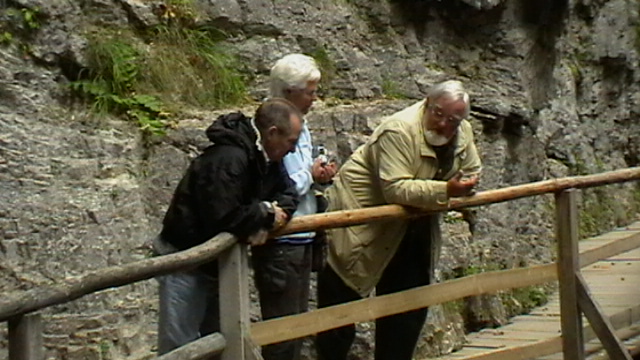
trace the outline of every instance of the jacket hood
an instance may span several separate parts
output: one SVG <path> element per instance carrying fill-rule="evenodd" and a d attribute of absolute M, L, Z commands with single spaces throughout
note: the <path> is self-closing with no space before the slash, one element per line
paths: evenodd
<path fill-rule="evenodd" d="M 240 112 L 235 112 L 219 116 L 207 129 L 206 134 L 211 143 L 222 145 L 230 145 L 239 147 L 245 149 L 249 154 L 253 154 L 256 147 L 257 136 L 251 123 L 251 119 Z"/>

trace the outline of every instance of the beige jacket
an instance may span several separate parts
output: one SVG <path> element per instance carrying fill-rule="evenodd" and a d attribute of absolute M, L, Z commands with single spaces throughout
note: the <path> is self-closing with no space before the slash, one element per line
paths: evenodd
<path fill-rule="evenodd" d="M 446 181 L 435 181 L 438 164 L 434 150 L 426 143 L 422 122 L 424 100 L 388 117 L 379 125 L 366 143 L 358 149 L 342 167 L 332 186 L 327 191 L 329 211 L 354 209 L 389 204 L 398 204 L 415 207 L 426 208 L 447 204 Z M 397 249 L 405 233 L 408 219 L 377 222 L 344 228 L 339 228 L 328 230 L 329 248 L 328 262 L 345 283 L 364 297 L 371 293 Z M 442 178 L 449 179 L 460 170 L 469 171 L 480 171 L 481 163 L 473 139 L 473 133 L 470 123 L 464 119 L 459 128 L 454 162 L 451 170 Z M 439 257 L 441 238 L 438 216 L 433 216 L 434 222 L 430 227 L 432 233 L 431 260 L 431 275 Z"/>

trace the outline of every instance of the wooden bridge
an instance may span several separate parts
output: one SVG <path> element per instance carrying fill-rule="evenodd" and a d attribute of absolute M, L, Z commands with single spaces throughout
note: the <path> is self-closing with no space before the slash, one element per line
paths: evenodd
<path fill-rule="evenodd" d="M 596 262 L 591 255 L 603 249 L 617 246 L 623 242 L 629 241 L 636 242 L 640 237 L 640 221 L 632 224 L 602 235 L 580 241 L 579 245 L 581 256 L 582 274 L 592 297 L 599 305 L 601 310 L 621 340 L 631 339 L 640 335 L 640 247 Z M 529 359 L 536 358 L 552 360 L 563 359 L 561 336 L 562 332 L 560 295 L 557 293 L 550 297 L 548 303 L 533 310 L 528 314 L 512 318 L 509 324 L 495 329 L 486 329 L 466 335 L 467 342 L 461 350 L 447 356 L 439 357 L 438 360 L 483 359 Z M 598 339 L 591 326 L 585 326 L 583 334 L 586 343 L 584 355 L 595 355 L 603 350 L 602 342 Z M 634 355 L 640 354 L 640 344 L 630 343 L 630 352 Z"/>
<path fill-rule="evenodd" d="M 9 360 L 42 360 L 44 356 L 41 315 L 36 311 L 50 306 L 67 302 L 104 289 L 121 286 L 199 265 L 218 258 L 220 266 L 220 285 L 226 295 L 221 298 L 221 332 L 207 336 L 157 358 L 162 360 L 181 359 L 204 359 L 219 353 L 223 360 L 260 360 L 259 346 L 306 336 L 348 324 L 370 320 L 471 296 L 545 283 L 559 280 L 560 288 L 559 298 L 527 316 L 516 317 L 508 326 L 468 335 L 469 343 L 461 350 L 444 358 L 451 359 L 532 359 L 540 357 L 582 360 L 590 351 L 597 351 L 598 345 L 590 341 L 597 337 L 611 359 L 631 359 L 631 352 L 620 339 L 638 335 L 636 324 L 640 316 L 640 223 L 591 239 L 579 242 L 578 230 L 577 189 L 640 180 L 640 167 L 598 174 L 563 178 L 478 193 L 472 197 L 451 200 L 449 206 L 425 211 L 413 210 L 394 205 L 305 216 L 293 220 L 280 234 L 360 224 L 377 220 L 420 216 L 430 212 L 452 210 L 550 193 L 556 193 L 556 234 L 558 246 L 558 262 L 554 263 L 483 273 L 392 294 L 370 298 L 290 316 L 254 323 L 249 322 L 249 308 L 247 248 L 229 234 L 221 234 L 201 245 L 182 252 L 103 269 L 61 281 L 54 286 L 37 288 L 3 297 L 0 301 L 0 321 L 9 321 Z M 583 313 L 591 326 L 584 327 Z"/>

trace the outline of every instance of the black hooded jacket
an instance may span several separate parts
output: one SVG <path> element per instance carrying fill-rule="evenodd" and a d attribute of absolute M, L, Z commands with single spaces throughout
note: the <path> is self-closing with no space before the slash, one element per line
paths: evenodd
<path fill-rule="evenodd" d="M 271 227 L 273 218 L 266 213 L 259 202 L 266 201 L 277 201 L 279 206 L 291 216 L 297 207 L 298 199 L 294 183 L 289 177 L 282 162 L 267 163 L 262 153 L 256 146 L 257 137 L 249 119 L 240 112 L 219 116 L 205 132 L 213 144 L 205 149 L 202 154 L 193 160 L 177 187 L 163 222 L 162 238 L 177 248 L 183 250 L 202 243 L 222 232 L 230 232 L 243 240 L 262 228 L 267 229 Z"/>

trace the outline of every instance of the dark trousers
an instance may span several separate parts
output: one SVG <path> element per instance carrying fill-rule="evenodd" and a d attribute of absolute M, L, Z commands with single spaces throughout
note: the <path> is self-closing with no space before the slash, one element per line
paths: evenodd
<path fill-rule="evenodd" d="M 309 284 L 311 265 L 311 244 L 301 245 L 279 244 L 269 244 L 252 248 L 252 260 L 255 281 L 259 294 L 262 316 L 264 320 L 272 318 L 301 313 L 308 310 Z M 302 344 L 302 338 L 289 341 L 262 347 L 262 355 L 265 360 L 299 360 Z"/>
<path fill-rule="evenodd" d="M 410 223 L 407 231 L 396 253 L 387 267 L 376 287 L 376 295 L 382 295 L 397 292 L 419 286 L 428 285 L 430 281 L 429 261 L 430 253 L 429 222 L 425 219 L 420 219 Z M 401 314 L 376 319 L 375 350 L 375 360 L 412 360 L 413 353 L 427 314 L 428 309 L 424 308 Z M 319 333 L 316 339 L 317 352 L 320 360 L 345 360 L 355 337 L 355 324 Z M 318 307 L 326 307 L 360 299 L 359 294 L 345 284 L 330 266 L 326 266 L 324 270 L 319 274 L 318 283 Z"/>

